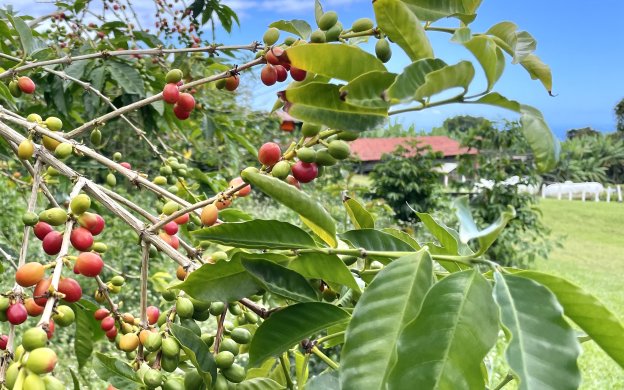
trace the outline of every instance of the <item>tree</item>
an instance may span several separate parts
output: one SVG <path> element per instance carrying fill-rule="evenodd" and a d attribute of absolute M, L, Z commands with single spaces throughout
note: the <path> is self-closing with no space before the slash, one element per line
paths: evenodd
<path fill-rule="evenodd" d="M 614 108 L 616 119 L 617 125 L 616 123 L 616 128 L 618 132 L 624 132 L 624 99 L 622 99 Z"/>
<path fill-rule="evenodd" d="M 486 127 L 491 127 L 492 125 L 490 121 L 482 117 L 477 117 L 467 115 L 463 116 L 457 116 L 450 118 L 446 119 L 443 123 L 442 127 L 447 130 L 449 137 L 460 140 L 466 136 L 470 130 L 477 128 Z"/>
<path fill-rule="evenodd" d="M 456 232 L 422 211 L 417 214 L 435 240 L 422 243 L 403 231 L 378 226 L 369 212 L 355 199 L 345 199 L 345 209 L 355 229 L 337 233 L 336 222 L 304 187 L 318 176 L 320 167 L 333 165 L 349 156 L 349 143 L 362 131 L 379 127 L 391 116 L 449 103 L 494 105 L 518 112 L 538 169 L 547 171 L 557 163 L 557 143 L 538 110 L 492 92 L 508 54 L 551 92 L 550 69 L 530 51 L 536 44 L 530 35 L 508 22 L 497 24 L 483 34 L 473 34 L 467 27 L 476 15 L 476 5 L 468 2 L 374 1 L 375 20 L 360 19 L 344 30 L 336 13 L 316 5 L 316 31 L 304 20 L 276 21 L 259 42 L 228 47 L 188 35 L 199 26 L 196 20 L 186 24 L 183 14 L 209 22 L 218 1 L 195 1 L 189 9 L 157 7 L 164 33 L 192 37 L 190 46 L 173 48 L 134 25 L 131 11 L 111 13 L 122 20 L 84 26 L 84 8 L 96 2 L 57 3 L 63 12 L 54 13 L 55 33 L 43 34 L 32 28 L 39 20 L 2 11 L 0 93 L 0 139 L 15 156 L 2 168 L 14 185 L 29 187 L 18 250 L 6 252 L 6 266 L 15 268 L 2 274 L 14 285 L 0 297 L 0 317 L 9 323 L 1 342 L 0 378 L 9 389 L 63 388 L 71 382 L 96 383 L 90 372 L 120 388 L 228 388 L 239 382 L 243 388 L 414 388 L 485 388 L 483 361 L 504 327 L 510 373 L 498 387 L 515 377 L 523 387 L 577 388 L 579 343 L 570 319 L 622 366 L 622 341 L 609 335 L 623 333 L 622 324 L 594 297 L 561 278 L 536 272 L 505 269 L 483 256 L 516 212 L 511 207 L 484 229 L 478 228 L 463 197 L 454 204 L 461 228 Z M 178 129 L 198 132 L 212 94 L 235 92 L 241 82 L 240 74 L 261 67 L 261 82 L 272 85 L 290 75 L 291 80 L 276 104 L 305 123 L 285 147 L 269 134 L 256 154 L 257 145 L 245 130 L 221 133 L 236 142 L 215 151 L 224 162 L 235 161 L 233 149 L 246 149 L 256 160 L 236 176 L 218 164 L 219 171 L 203 173 Z M 476 69 L 469 60 L 450 65 L 435 57 L 427 33 L 453 33 L 453 40 L 473 53 L 484 68 L 488 90 L 470 85 Z M 256 219 L 243 209 L 247 197 L 259 191 L 299 216 L 301 223 Z M 132 134 L 157 161 L 129 163 L 122 153 L 97 149 L 111 138 L 110 130 Z M 54 369 L 68 362 L 58 344 L 71 331 L 77 364 L 68 376 Z M 117 260 L 128 267 L 134 263 L 138 273 L 130 276 L 111 267 L 111 253 L 125 245 L 133 247 L 133 255 Z M 412 63 L 399 74 L 386 72 L 392 50 L 402 50 Z M 237 65 L 214 57 L 217 53 L 255 51 L 258 57 Z M 106 244 L 98 239 L 119 223 L 127 227 Z M 225 28 L 235 18 L 222 6 L 216 13 Z M 448 17 L 459 20 L 457 28 L 437 27 L 436 20 Z M 368 37 L 375 40 L 375 56 L 357 45 Z M 447 89 L 462 90 L 458 95 L 438 101 L 434 97 Z M 31 231 L 42 241 L 42 250 L 32 248 Z M 127 11 L 117 3 L 106 4 L 103 10 Z M 112 343 L 100 349 L 106 337 Z"/>

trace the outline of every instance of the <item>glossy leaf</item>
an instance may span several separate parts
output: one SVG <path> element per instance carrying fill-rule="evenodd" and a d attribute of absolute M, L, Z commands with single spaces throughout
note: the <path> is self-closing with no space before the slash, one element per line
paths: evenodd
<path fill-rule="evenodd" d="M 387 110 L 360 107 L 354 106 L 343 101 L 340 97 L 340 90 L 337 85 L 313 82 L 297 88 L 287 89 L 285 93 L 286 99 L 290 104 L 288 111 L 290 115 L 300 120 L 325 125 L 334 129 L 358 132 L 374 129 L 384 124 L 387 118 Z"/>
<path fill-rule="evenodd" d="M 241 257 L 237 256 L 228 261 L 221 261 L 214 264 L 204 264 L 198 269 L 189 274 L 185 281 L 174 286 L 173 288 L 182 290 L 195 299 L 203 301 L 213 301 L 228 302 L 235 301 L 258 292 L 261 288 L 256 282 L 254 278 L 246 272 L 240 261 Z"/>
<path fill-rule="evenodd" d="M 12 17 L 11 19 L 16 32 L 18 33 L 21 45 L 24 50 L 26 54 L 30 55 L 34 51 L 35 45 L 35 41 L 33 37 L 31 28 L 26 24 L 22 18 L 18 17 Z"/>
<path fill-rule="evenodd" d="M 212 378 L 216 378 L 217 372 L 217 367 L 214 358 L 207 345 L 192 331 L 182 326 L 173 323 L 170 328 L 172 335 L 178 342 L 202 378 L 208 388 L 211 386 Z"/>
<path fill-rule="evenodd" d="M 253 170 L 244 170 L 241 174 L 242 178 L 253 186 L 269 196 L 276 201 L 281 203 L 323 230 L 331 238 L 335 238 L 336 229 L 334 220 L 328 212 L 306 193 L 278 179 Z M 315 246 L 315 244 L 308 242 L 313 239 L 308 236 L 304 239 L 302 234 L 296 233 L 300 236 L 301 244 L 308 246 Z"/>
<path fill-rule="evenodd" d="M 559 277 L 535 271 L 522 271 L 514 274 L 515 276 L 527 278 L 545 286 L 554 294 L 564 310 L 564 314 L 575 322 L 585 333 L 622 367 L 624 367 L 624 325 L 603 303 L 594 296 L 571 282 Z"/>
<path fill-rule="evenodd" d="M 459 28 L 453 36 L 452 40 L 466 47 L 476 58 L 484 71 L 487 81 L 487 91 L 491 90 L 503 73 L 505 66 L 505 59 L 501 49 L 496 43 L 493 38 L 484 35 L 472 36 L 468 28 Z"/>
<path fill-rule="evenodd" d="M 349 314 L 340 308 L 331 304 L 316 302 L 294 304 L 275 312 L 260 325 L 252 339 L 249 352 L 249 366 L 257 366 L 261 364 L 267 359 L 278 356 L 299 342 L 333 325 L 344 322 L 349 320 Z"/>
<path fill-rule="evenodd" d="M 373 216 L 356 200 L 352 198 L 347 198 L 342 202 L 352 223 L 356 229 L 373 229 L 375 224 Z"/>
<path fill-rule="evenodd" d="M 416 239 L 407 233 L 403 231 L 397 229 L 391 228 L 386 228 L 382 229 L 383 232 L 391 235 L 403 241 L 409 245 L 415 250 L 419 250 L 421 249 L 421 245 L 416 241 Z"/>
<path fill-rule="evenodd" d="M 354 106 L 376 108 L 386 108 L 390 105 L 384 98 L 384 92 L 394 81 L 397 75 L 386 71 L 371 71 L 353 79 L 339 90 L 345 95 L 346 102 Z"/>
<path fill-rule="evenodd" d="M 227 208 L 219 211 L 219 219 L 226 222 L 238 222 L 249 221 L 254 220 L 252 216 L 241 210 L 233 208 Z"/>
<path fill-rule="evenodd" d="M 443 68 L 448 65 L 443 61 L 439 59 L 428 58 L 416 61 L 406 67 L 401 74 L 398 75 L 394 83 L 389 88 L 387 91 L 387 97 L 395 101 L 410 101 L 413 97 L 416 90 L 426 83 L 426 75 L 432 72 Z"/>
<path fill-rule="evenodd" d="M 122 62 L 112 61 L 107 62 L 107 68 L 112 79 L 116 81 L 119 87 L 129 94 L 136 94 L 140 96 L 145 96 L 145 90 L 142 78 L 137 69 L 132 66 Z"/>
<path fill-rule="evenodd" d="M 352 247 L 357 249 L 362 248 L 367 251 L 398 252 L 414 252 L 413 248 L 405 242 L 391 235 L 378 230 L 370 229 L 362 229 L 358 230 L 351 230 L 339 235 L 341 239 L 349 243 Z M 376 259 L 380 260 L 387 259 L 387 256 L 369 255 L 367 256 L 372 259 Z"/>
<path fill-rule="evenodd" d="M 563 311 L 556 298 L 546 287 L 531 280 L 513 275 L 504 275 L 494 272 L 495 283 L 494 296 L 501 311 L 501 320 L 511 337 L 506 353 L 507 362 L 519 380 L 519 390 L 537 389 L 577 389 L 580 384 L 580 374 L 577 364 L 580 348 L 574 331 L 563 317 Z"/>
<path fill-rule="evenodd" d="M 283 249 L 312 248 L 316 246 L 312 237 L 300 228 L 289 223 L 275 220 L 252 220 L 243 222 L 226 223 L 198 230 L 191 233 L 196 239 L 204 241 L 204 240 L 231 246 L 242 248 L 263 249 Z"/>
<path fill-rule="evenodd" d="M 75 314 L 75 328 L 74 351 L 78 364 L 79 369 L 83 368 L 90 358 L 93 351 L 94 342 L 103 337 L 104 333 L 99 326 L 99 322 L 93 318 L 93 313 L 99 307 L 89 301 L 83 299 L 78 303 L 72 304 L 71 307 Z"/>
<path fill-rule="evenodd" d="M 476 11 L 482 0 L 402 0 L 409 8 L 420 20 L 433 22 L 446 17 L 455 17 L 466 23 L 470 23 L 476 17 Z"/>
<path fill-rule="evenodd" d="M 242 382 L 235 385 L 234 388 L 236 390 L 279 390 L 286 389 L 286 387 L 269 378 L 262 378 L 258 377 L 258 378 L 247 379 Z"/>
<path fill-rule="evenodd" d="M 339 371 L 327 371 L 311 378 L 306 385 L 305 390 L 339 390 L 340 386 Z"/>
<path fill-rule="evenodd" d="M 288 267 L 307 278 L 312 279 L 320 279 L 328 283 L 333 284 L 343 285 L 359 292 L 360 289 L 353 275 L 341 259 L 335 255 L 329 255 L 316 252 L 314 253 L 301 253 L 295 259 L 291 261 Z"/>
<path fill-rule="evenodd" d="M 470 270 L 452 274 L 433 286 L 425 298 L 417 318 L 405 326 L 398 339 L 397 362 L 393 368 L 388 379 L 388 389 L 405 389 L 415 385 L 424 389 L 471 389 L 486 388 L 481 371 L 481 362 L 496 342 L 498 334 L 497 309 L 492 297 L 492 290 L 488 281 L 478 271 Z"/>
<path fill-rule="evenodd" d="M 304 224 L 306 226 L 317 236 L 324 242 L 328 245 L 332 247 L 337 247 L 337 242 L 335 235 L 331 235 L 326 231 L 318 225 L 310 220 L 300 215 L 299 217 Z"/>
<path fill-rule="evenodd" d="M 413 98 L 419 101 L 423 101 L 437 94 L 452 88 L 462 88 L 464 91 L 457 96 L 461 96 L 466 93 L 475 73 L 472 63 L 466 61 L 462 61 L 454 65 L 450 65 L 426 75 L 426 83 L 418 88 L 415 92 Z"/>
<path fill-rule="evenodd" d="M 540 81 L 548 92 L 550 94 L 552 94 L 552 75 L 550 67 L 546 64 L 537 56 L 533 54 L 528 54 L 519 62 L 527 71 L 532 79 Z"/>
<path fill-rule="evenodd" d="M 421 23 L 418 19 L 415 14 L 411 12 L 405 3 L 398 0 L 376 0 L 373 5 L 377 22 L 384 34 L 403 49 L 410 59 L 414 61 L 424 58 L 429 58 L 433 57 L 433 52 L 429 40 Z"/>
<path fill-rule="evenodd" d="M 512 63 L 517 64 L 528 55 L 532 53 L 536 48 L 536 41 L 528 32 L 524 31 L 517 32 L 518 26 L 514 23 L 508 21 L 504 21 L 496 24 L 489 29 L 486 34 L 491 35 L 499 39 L 498 45 L 510 55 L 512 56 Z"/>
<path fill-rule="evenodd" d="M 507 211 L 502 212 L 499 218 L 493 223 L 486 228 L 482 230 L 478 228 L 473 218 L 468 204 L 469 200 L 467 195 L 454 199 L 453 206 L 460 225 L 459 235 L 461 242 L 467 244 L 472 240 L 477 240 L 479 245 L 476 255 L 479 256 L 486 252 L 488 248 L 492 245 L 510 220 L 514 218 L 516 214 L 514 208 L 509 205 Z"/>
<path fill-rule="evenodd" d="M 307 281 L 302 275 L 294 271 L 270 261 L 259 259 L 244 259 L 240 262 L 245 269 L 255 280 L 270 292 L 298 302 L 313 302 L 318 300 L 318 293 Z"/>
<path fill-rule="evenodd" d="M 448 227 L 444 224 L 438 221 L 429 214 L 416 212 L 416 214 L 423 223 L 429 232 L 436 238 L 446 254 L 453 255 L 471 255 L 472 253 L 469 247 L 461 242 L 459 238 L 459 235 L 455 230 Z"/>
<path fill-rule="evenodd" d="M 398 259 L 383 268 L 361 296 L 355 308 L 347 330 L 341 357 L 341 381 L 342 389 L 386 389 L 385 384 L 392 368 L 396 362 L 396 348 L 400 334 L 404 326 L 417 317 L 423 301 L 433 282 L 432 263 L 429 253 L 422 251 Z"/>
<path fill-rule="evenodd" d="M 296 20 L 282 20 L 271 23 L 268 27 L 274 27 L 280 30 L 292 33 L 304 39 L 308 39 L 312 31 L 310 25 L 306 21 L 302 20 L 294 19 Z"/>
<path fill-rule="evenodd" d="M 94 354 L 93 369 L 100 379 L 108 382 L 114 386 L 123 389 L 135 389 L 143 387 L 143 383 L 131 366 L 118 358 L 97 352 Z"/>
<path fill-rule="evenodd" d="M 348 81 L 352 80 L 359 76 L 372 71 L 387 71 L 382 62 L 373 55 L 355 46 L 347 45 L 323 43 L 325 44 L 311 44 L 292 46 L 286 50 L 291 65 L 297 68 L 305 70 L 309 72 L 326 76 L 332 78 Z"/>

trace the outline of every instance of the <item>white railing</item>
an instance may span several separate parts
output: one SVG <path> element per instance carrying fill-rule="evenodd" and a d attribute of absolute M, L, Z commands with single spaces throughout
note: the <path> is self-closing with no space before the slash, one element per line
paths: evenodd
<path fill-rule="evenodd" d="M 590 182 L 576 183 L 567 181 L 563 183 L 556 183 L 548 185 L 544 185 L 541 192 L 542 198 L 556 198 L 560 200 L 564 198 L 571 200 L 579 198 L 584 202 L 588 199 L 592 199 L 597 202 L 600 201 L 602 195 L 604 195 L 604 200 L 609 202 L 613 199 L 619 202 L 623 202 L 621 185 L 613 187 L 604 187 L 601 183 L 595 182 Z"/>

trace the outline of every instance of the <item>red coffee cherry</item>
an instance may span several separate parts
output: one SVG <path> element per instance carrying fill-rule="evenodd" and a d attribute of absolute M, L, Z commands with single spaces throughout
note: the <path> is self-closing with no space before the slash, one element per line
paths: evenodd
<path fill-rule="evenodd" d="M 34 93 L 36 87 L 34 82 L 28 77 L 24 76 L 18 78 L 18 86 L 19 88 L 23 93 L 30 94 Z"/>
<path fill-rule="evenodd" d="M 94 241 L 92 233 L 88 229 L 81 227 L 73 230 L 70 237 L 70 241 L 73 247 L 77 250 L 82 251 L 86 251 L 90 249 Z"/>
<path fill-rule="evenodd" d="M 174 221 L 172 221 L 164 225 L 163 229 L 167 234 L 171 235 L 171 236 L 176 234 L 177 233 L 179 229 L 178 224 Z"/>
<path fill-rule="evenodd" d="M 41 306 L 45 306 L 48 299 L 47 294 L 51 284 L 51 279 L 42 279 L 35 287 L 33 293 L 33 297 L 37 305 Z"/>
<path fill-rule="evenodd" d="M 286 179 L 286 182 L 291 185 L 297 188 L 297 189 L 301 189 L 301 185 L 300 182 L 291 175 L 288 175 Z"/>
<path fill-rule="evenodd" d="M 189 213 L 186 213 L 175 219 L 174 222 L 179 225 L 182 225 L 187 224 L 190 218 Z"/>
<path fill-rule="evenodd" d="M 6 350 L 6 348 L 8 341 L 8 336 L 6 335 L 0 335 L 0 350 Z"/>
<path fill-rule="evenodd" d="M 307 163 L 299 161 L 292 166 L 292 173 L 295 179 L 302 183 L 306 183 L 310 182 L 316 178 L 318 174 L 318 166 L 314 163 Z"/>
<path fill-rule="evenodd" d="M 99 321 L 100 321 L 109 316 L 110 312 L 110 311 L 104 308 L 99 308 L 101 309 L 97 309 L 94 314 L 94 318 Z"/>
<path fill-rule="evenodd" d="M 63 298 L 66 302 L 71 303 L 77 302 L 81 299 L 82 295 L 82 289 L 79 283 L 75 279 L 69 278 L 64 278 L 59 281 L 58 291 L 65 294 L 65 298 Z"/>
<path fill-rule="evenodd" d="M 115 326 L 115 321 L 113 317 L 105 317 L 101 322 L 101 329 L 105 331 L 108 331 L 114 328 Z"/>
<path fill-rule="evenodd" d="M 94 277 L 99 275 L 104 265 L 104 263 L 99 255 L 93 252 L 81 252 L 76 261 L 76 267 L 82 275 L 90 277 Z"/>
<path fill-rule="evenodd" d="M 264 165 L 271 166 L 278 162 L 281 157 L 281 150 L 278 144 L 272 142 L 268 142 L 261 146 L 258 152 L 258 159 L 260 163 Z"/>
<path fill-rule="evenodd" d="M 97 236 L 102 232 L 105 226 L 105 222 L 103 218 L 99 215 L 94 213 L 84 212 L 78 219 L 78 223 L 83 227 L 89 230 L 93 236 Z"/>
<path fill-rule="evenodd" d="M 173 110 L 175 116 L 180 120 L 185 120 L 189 118 L 190 116 L 191 111 L 187 111 L 181 108 L 182 107 L 178 104 L 175 104 Z"/>
<path fill-rule="evenodd" d="M 42 314 L 44 310 L 44 307 L 39 305 L 35 302 L 33 298 L 28 298 L 24 300 L 24 305 L 27 311 L 27 312 L 30 317 L 36 317 Z"/>
<path fill-rule="evenodd" d="M 291 66 L 290 70 L 290 74 L 294 81 L 302 81 L 306 78 L 307 72 L 304 70 L 299 69 L 292 66 Z"/>
<path fill-rule="evenodd" d="M 39 240 L 43 240 L 47 234 L 51 232 L 53 230 L 52 226 L 45 222 L 39 222 L 34 225 L 33 230 L 35 235 Z"/>
<path fill-rule="evenodd" d="M 268 63 L 274 65 L 278 65 L 283 62 L 285 62 L 282 57 L 285 51 L 281 48 L 276 46 L 274 47 L 273 47 L 266 53 L 265 58 Z"/>
<path fill-rule="evenodd" d="M 174 235 L 170 235 L 162 231 L 159 235 L 165 242 L 175 249 L 179 249 L 179 241 L 178 237 Z"/>
<path fill-rule="evenodd" d="M 277 75 L 277 80 L 278 82 L 282 82 L 286 80 L 288 76 L 288 72 L 284 66 L 280 65 L 275 65 L 274 67 L 276 71 Z"/>
<path fill-rule="evenodd" d="M 234 75 L 227 78 L 226 77 L 225 88 L 229 91 L 233 91 L 237 89 L 240 83 L 240 79 L 238 75 Z"/>
<path fill-rule="evenodd" d="M 274 66 L 270 64 L 266 64 L 262 69 L 261 74 L 261 80 L 265 85 L 269 86 L 273 85 L 277 82 L 278 76 L 277 72 Z"/>
<path fill-rule="evenodd" d="M 168 103 L 172 104 L 176 103 L 179 99 L 180 95 L 178 87 L 175 83 L 167 83 L 163 89 L 163 100 Z"/>
<path fill-rule="evenodd" d="M 158 308 L 154 306 L 150 306 L 148 307 L 147 308 L 147 316 L 148 322 L 151 326 L 157 322 L 160 315 L 160 312 Z"/>
<path fill-rule="evenodd" d="M 127 169 L 131 169 L 131 164 L 127 162 L 121 162 L 120 165 Z"/>
<path fill-rule="evenodd" d="M 42 247 L 46 254 L 51 255 L 55 255 L 59 253 L 62 245 L 63 235 L 61 232 L 51 231 L 45 237 L 42 242 Z"/>
<path fill-rule="evenodd" d="M 6 311 L 7 320 L 14 325 L 18 325 L 26 321 L 28 314 L 26 308 L 23 303 L 18 302 L 9 306 Z"/>
<path fill-rule="evenodd" d="M 249 195 L 251 191 L 251 186 L 247 185 L 237 192 L 235 193 L 240 197 L 245 197 Z M 237 177 L 237 178 L 232 179 L 229 184 L 229 188 L 234 188 L 239 186 L 244 183 L 243 179 L 241 177 Z"/>
<path fill-rule="evenodd" d="M 192 111 L 195 107 L 195 100 L 193 96 L 191 94 L 187 93 L 181 93 L 177 102 L 177 106 L 178 105 L 180 110 L 188 111 L 188 112 Z"/>

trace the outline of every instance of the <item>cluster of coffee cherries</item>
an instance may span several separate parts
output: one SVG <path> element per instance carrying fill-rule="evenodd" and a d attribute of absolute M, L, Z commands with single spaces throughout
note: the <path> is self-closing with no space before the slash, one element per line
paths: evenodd
<path fill-rule="evenodd" d="M 289 72 L 293 80 L 302 81 L 306 78 L 307 72 L 291 65 L 283 48 L 279 46 L 272 46 L 278 41 L 280 34 L 278 29 L 272 27 L 265 32 L 263 39 L 268 48 L 264 56 L 266 63 L 261 72 L 261 80 L 265 85 L 270 86 L 278 82 L 284 82 L 287 78 Z"/>
<path fill-rule="evenodd" d="M 73 146 L 69 143 L 62 143 L 50 137 L 44 135 L 42 138 L 42 145 L 48 150 L 54 153 L 56 157 L 63 160 L 68 158 L 73 153 Z M 49 117 L 44 121 L 41 116 L 35 113 L 32 113 L 27 116 L 27 121 L 34 123 L 53 132 L 57 132 L 61 130 L 63 126 L 61 119 L 53 116 Z M 34 145 L 30 137 L 23 140 L 18 146 L 18 157 L 23 160 L 27 160 L 31 159 L 34 153 Z"/>
<path fill-rule="evenodd" d="M 17 77 L 9 82 L 8 87 L 10 92 L 12 96 L 17 97 L 21 97 L 22 93 L 29 94 L 33 94 L 36 88 L 36 86 L 32 79 L 26 76 L 20 76 L 22 77 Z"/>
<path fill-rule="evenodd" d="M 189 118 L 190 114 L 195 108 L 195 100 L 191 94 L 179 91 L 179 86 L 182 85 L 183 72 L 178 69 L 172 69 L 167 73 L 165 78 L 166 84 L 162 91 L 163 99 L 166 103 L 174 105 L 173 110 L 175 116 L 181 120 L 185 120 Z"/>

